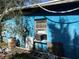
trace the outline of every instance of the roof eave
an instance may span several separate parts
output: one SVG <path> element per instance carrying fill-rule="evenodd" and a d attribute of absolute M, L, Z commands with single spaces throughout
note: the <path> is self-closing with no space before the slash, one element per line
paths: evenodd
<path fill-rule="evenodd" d="M 19 7 L 14 7 L 7 10 L 2 13 L 4 14 L 0 14 L 0 17 L 9 13 L 10 12 L 17 10 L 18 10 L 22 9 L 20 10 L 25 9 L 35 8 L 40 7 L 38 5 L 44 6 L 48 6 L 61 4 L 67 3 L 76 2 L 78 1 L 79 2 L 78 0 L 74 1 L 76 0 L 70 0 L 66 1 L 54 1 L 56 2 L 52 1 L 47 2 L 36 4 L 25 6 L 20 7 L 22 6 Z"/>

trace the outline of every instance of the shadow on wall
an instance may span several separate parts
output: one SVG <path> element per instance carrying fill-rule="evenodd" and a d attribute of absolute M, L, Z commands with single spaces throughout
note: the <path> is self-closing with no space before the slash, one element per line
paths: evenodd
<path fill-rule="evenodd" d="M 78 47 L 79 43 L 79 35 L 77 35 L 75 31 L 74 35 L 75 34 L 73 41 L 73 46 L 70 45 L 71 41 L 71 37 L 70 37 L 69 33 L 68 29 L 69 31 L 69 25 L 71 24 L 62 24 L 66 22 L 65 21 L 64 19 L 60 19 L 58 24 L 60 27 L 61 28 L 56 27 L 56 23 L 53 23 L 53 22 L 49 24 L 48 25 L 51 32 L 51 36 L 53 39 L 52 40 L 52 44 L 58 43 L 59 43 L 64 46 L 59 49 L 60 52 L 59 53 L 67 57 L 74 59 L 79 59 L 78 54 L 79 56 L 79 45 Z M 63 22 L 63 20 L 64 20 L 64 21 Z M 59 45 L 60 44 L 58 44 L 58 45 Z M 55 48 L 55 50 L 56 50 L 56 49 Z"/>
<path fill-rule="evenodd" d="M 78 35 L 76 31 L 73 33 L 75 33 L 73 41 L 73 45 L 74 49 L 73 48 L 74 53 L 74 57 L 75 55 L 74 59 L 79 59 L 79 33 Z"/>

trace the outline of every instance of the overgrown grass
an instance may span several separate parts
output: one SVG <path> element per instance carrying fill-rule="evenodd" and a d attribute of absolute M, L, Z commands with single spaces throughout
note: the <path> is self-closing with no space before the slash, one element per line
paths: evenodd
<path fill-rule="evenodd" d="M 13 57 L 9 59 L 37 59 L 35 58 L 31 56 L 33 55 L 24 53 L 20 54 L 16 53 L 16 54 L 12 56 Z"/>

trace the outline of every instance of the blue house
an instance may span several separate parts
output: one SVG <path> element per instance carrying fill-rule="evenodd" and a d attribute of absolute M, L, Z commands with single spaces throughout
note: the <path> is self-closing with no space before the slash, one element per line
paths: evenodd
<path fill-rule="evenodd" d="M 54 45 L 59 48 L 57 49 L 61 51 L 59 52 L 60 51 L 55 50 L 57 51 L 55 54 L 58 52 L 60 56 L 61 55 L 64 55 L 62 56 L 68 57 L 72 59 L 79 59 L 79 55 L 78 57 L 79 53 L 79 12 L 78 14 L 79 10 L 78 11 L 79 7 L 79 1 L 75 1 L 69 2 L 65 1 L 67 2 L 59 2 L 55 3 L 49 2 L 47 4 L 47 1 L 44 5 L 44 3 L 40 3 L 39 5 L 37 4 L 28 6 L 24 6 L 21 10 L 22 10 L 23 14 L 20 16 L 23 23 L 21 24 L 24 25 L 26 28 L 26 25 L 29 32 L 29 36 L 35 38 L 34 41 L 38 42 L 36 44 L 37 48 L 36 46 L 37 50 L 39 48 L 43 50 L 41 51 L 48 51 L 48 43 L 49 45 L 52 44 Z M 13 29 L 16 25 L 16 20 L 15 22 L 14 18 L 10 18 L 8 19 L 5 21 L 4 21 L 5 23 L 5 25 L 13 26 Z M 19 38 L 21 47 L 24 47 L 24 42 L 23 38 L 16 33 L 14 35 L 18 40 Z M 10 31 L 6 31 L 6 39 L 8 39 L 11 35 Z M 14 10 L 16 14 L 17 11 L 18 10 Z M 41 42 L 41 44 L 38 43 Z M 27 37 L 27 32 L 26 35 Z M 2 19 L 4 20 L 6 19 Z M 19 11 L 19 8 L 18 9 Z"/>

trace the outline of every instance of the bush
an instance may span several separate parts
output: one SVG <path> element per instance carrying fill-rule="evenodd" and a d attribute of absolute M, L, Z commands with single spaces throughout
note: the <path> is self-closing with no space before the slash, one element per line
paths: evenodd
<path fill-rule="evenodd" d="M 16 53 L 17 54 L 13 55 L 11 59 L 37 59 L 33 57 L 32 58 L 31 54 L 28 54 L 24 53 L 20 54 Z"/>

